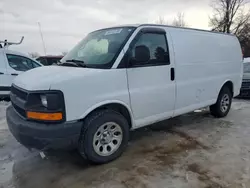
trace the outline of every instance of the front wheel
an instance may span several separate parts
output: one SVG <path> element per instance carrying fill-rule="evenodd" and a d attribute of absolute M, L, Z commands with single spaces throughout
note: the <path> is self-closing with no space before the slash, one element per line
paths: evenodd
<path fill-rule="evenodd" d="M 233 98 L 232 93 L 228 87 L 224 87 L 220 92 L 220 93 L 217 100 L 216 104 L 210 106 L 210 111 L 212 115 L 219 118 L 224 117 L 229 113 L 231 107 L 232 99 Z"/>
<path fill-rule="evenodd" d="M 115 111 L 111 110 L 102 110 L 95 113 L 86 118 L 81 136 L 78 149 L 80 153 L 90 161 L 96 163 L 100 164 L 109 162 L 117 158 L 122 154 L 126 147 L 129 139 L 129 126 L 126 119 L 119 113 Z"/>

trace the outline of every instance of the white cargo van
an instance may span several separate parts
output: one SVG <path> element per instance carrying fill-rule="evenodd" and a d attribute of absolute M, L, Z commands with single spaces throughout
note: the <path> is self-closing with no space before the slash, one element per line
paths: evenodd
<path fill-rule="evenodd" d="M 158 25 L 133 25 L 103 29 L 92 32 L 87 36 L 61 60 L 62 64 L 58 66 L 44 67 L 31 70 L 17 77 L 11 89 L 11 98 L 12 104 L 7 111 L 7 120 L 10 130 L 19 142 L 27 147 L 44 150 L 49 149 L 67 149 L 77 148 L 82 156 L 95 163 L 105 163 L 115 159 L 124 151 L 129 139 L 129 130 L 141 127 L 208 106 L 215 117 L 223 117 L 227 115 L 231 107 L 232 97 L 239 95 L 242 79 L 243 59 L 240 45 L 237 38 L 232 35 L 199 30 Z"/>

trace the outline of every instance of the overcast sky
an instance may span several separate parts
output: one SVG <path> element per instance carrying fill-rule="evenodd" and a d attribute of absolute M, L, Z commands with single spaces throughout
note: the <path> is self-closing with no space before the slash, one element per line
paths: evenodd
<path fill-rule="evenodd" d="M 38 22 L 41 23 L 47 54 L 60 54 L 64 51 L 68 51 L 89 32 L 100 28 L 124 24 L 141 23 L 154 23 L 161 15 L 166 20 L 171 22 L 178 12 L 183 12 L 185 15 L 185 19 L 189 27 L 208 29 L 208 17 L 211 13 L 210 0 L 0 0 L 0 40 L 7 38 L 9 40 L 19 41 L 21 36 L 25 37 L 24 42 L 17 47 L 10 47 L 25 53 L 32 52 L 37 52 L 41 55 L 44 54 L 41 37 L 39 31 Z"/>

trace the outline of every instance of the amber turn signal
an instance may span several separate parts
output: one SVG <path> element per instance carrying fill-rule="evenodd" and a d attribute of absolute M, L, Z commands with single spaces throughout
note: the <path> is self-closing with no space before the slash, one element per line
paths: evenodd
<path fill-rule="evenodd" d="M 63 119 L 63 116 L 61 112 L 55 113 L 50 113 L 34 112 L 28 111 L 27 114 L 27 118 L 37 120 L 53 121 L 59 121 Z"/>

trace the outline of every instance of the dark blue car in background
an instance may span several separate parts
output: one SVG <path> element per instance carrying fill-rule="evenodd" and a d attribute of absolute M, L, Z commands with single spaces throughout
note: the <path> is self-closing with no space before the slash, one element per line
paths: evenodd
<path fill-rule="evenodd" d="M 245 58 L 244 61 L 243 76 L 242 84 L 241 88 L 240 97 L 249 98 L 250 98 L 250 58 Z"/>

